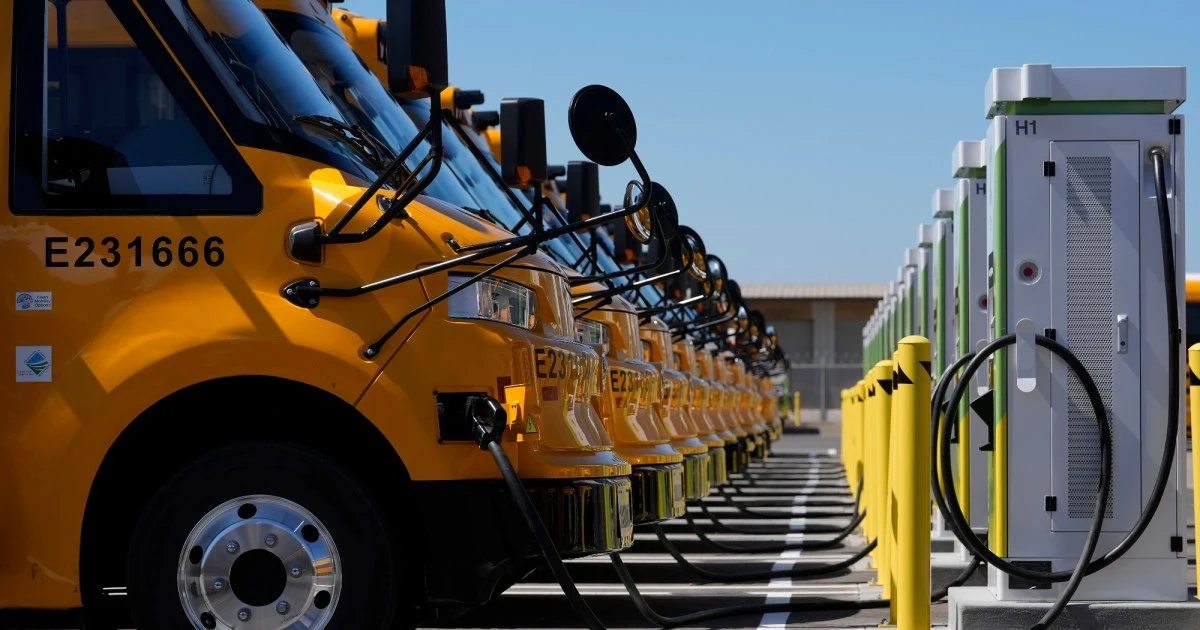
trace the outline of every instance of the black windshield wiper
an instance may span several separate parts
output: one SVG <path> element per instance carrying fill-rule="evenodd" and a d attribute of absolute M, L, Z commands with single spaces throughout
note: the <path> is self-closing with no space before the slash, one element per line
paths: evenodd
<path fill-rule="evenodd" d="M 293 117 L 294 121 L 311 127 L 341 140 L 350 146 L 365 159 L 374 170 L 379 171 L 386 167 L 388 162 L 394 158 L 394 154 L 384 144 L 358 125 L 350 125 L 338 119 L 323 115 L 300 115 Z"/>
<path fill-rule="evenodd" d="M 507 229 L 509 227 L 502 222 L 491 212 L 485 208 L 477 208 L 465 206 L 461 206 L 461 209 L 467 212 L 475 215 L 499 227 Z"/>

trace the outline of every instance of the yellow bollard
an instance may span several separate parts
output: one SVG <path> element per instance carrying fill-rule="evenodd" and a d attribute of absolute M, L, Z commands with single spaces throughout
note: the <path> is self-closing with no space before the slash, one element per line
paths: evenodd
<path fill-rule="evenodd" d="M 1200 418 L 1200 344 L 1195 344 L 1188 349 L 1188 364 L 1189 372 L 1188 377 L 1189 391 L 1188 396 L 1190 407 L 1190 419 Z M 1192 456 L 1193 462 L 1194 510 L 1197 523 L 1200 523 L 1200 451 L 1194 443 Z M 1197 563 L 1197 579 L 1200 580 L 1200 563 Z"/>
<path fill-rule="evenodd" d="M 849 445 L 850 450 L 849 457 L 849 468 L 847 474 L 847 479 L 852 491 L 856 488 L 861 470 L 861 445 L 863 438 L 861 433 L 862 419 L 865 409 L 865 390 L 867 382 L 865 378 L 858 382 L 851 392 L 853 403 L 850 417 L 842 421 L 849 426 L 851 437 Z"/>
<path fill-rule="evenodd" d="M 802 411 L 801 402 L 801 392 L 797 390 L 793 392 L 793 425 L 797 427 L 801 426 L 802 419 L 801 415 Z M 843 415 L 845 412 L 845 402 L 843 399 Z M 845 396 L 845 390 L 843 390 L 843 396 Z M 845 415 L 842 416 L 844 419 Z"/>
<path fill-rule="evenodd" d="M 841 453 L 841 468 L 846 470 L 847 479 L 850 478 L 850 427 L 845 420 L 853 414 L 853 406 L 854 402 L 851 392 L 857 389 L 859 385 L 855 384 L 849 389 L 841 390 Z"/>
<path fill-rule="evenodd" d="M 890 438 L 890 463 L 893 474 L 889 476 L 888 504 L 889 513 L 894 519 L 883 535 L 889 540 L 888 559 L 892 572 L 892 620 L 899 630 L 928 630 L 930 626 L 930 541 L 931 515 L 929 510 L 931 466 L 929 445 L 930 441 L 931 348 L 929 340 L 920 336 L 908 336 L 901 340 L 896 355 L 893 400 L 897 415 L 893 419 Z"/>
<path fill-rule="evenodd" d="M 882 450 L 887 453 L 885 484 L 880 490 L 878 500 L 882 505 L 884 520 L 880 523 L 879 544 L 881 551 L 881 561 L 880 570 L 881 574 L 882 596 L 890 600 L 890 610 L 889 619 L 894 627 L 897 617 L 897 602 L 894 596 L 893 586 L 896 572 L 891 552 L 897 543 L 895 539 L 897 514 L 897 506 L 892 496 L 892 485 L 897 478 L 895 449 L 894 422 L 901 416 L 898 404 L 900 399 L 896 396 L 897 372 L 899 365 L 899 350 L 892 353 L 892 396 L 890 400 L 889 431 Z"/>
<path fill-rule="evenodd" d="M 844 436 L 845 449 L 844 458 L 844 467 L 847 480 L 852 487 L 855 482 L 854 473 L 856 467 L 855 456 L 857 451 L 856 444 L 858 437 L 856 433 L 856 419 L 860 412 L 861 404 L 859 397 L 861 382 L 858 382 L 848 390 L 848 413 L 842 418 L 842 429 Z"/>
<path fill-rule="evenodd" d="M 880 374 L 880 381 L 887 376 L 888 384 L 887 395 L 877 403 L 881 419 L 880 423 L 881 433 L 877 448 L 880 459 L 880 481 L 875 490 L 876 511 L 879 515 L 876 532 L 880 554 L 879 574 L 884 598 L 890 598 L 892 594 L 892 568 L 890 554 L 892 542 L 885 533 L 891 530 L 893 519 L 890 514 L 890 505 L 888 494 L 894 463 L 891 454 L 891 436 L 893 420 L 896 414 L 895 401 L 895 360 L 893 352 L 893 359 L 885 362 L 885 368 Z"/>
<path fill-rule="evenodd" d="M 867 530 L 868 539 L 875 539 L 879 542 L 872 556 L 873 564 L 877 571 L 875 583 L 883 586 L 887 581 L 885 547 L 882 532 L 886 521 L 885 494 L 887 488 L 888 458 L 892 393 L 892 361 L 880 361 L 869 371 L 874 387 L 874 395 L 870 396 L 864 428 L 867 440 L 866 461 L 867 476 L 864 486 L 864 498 L 867 516 L 864 520 Z"/>
<path fill-rule="evenodd" d="M 857 457 L 861 450 L 859 445 L 863 437 L 858 433 L 861 426 L 861 419 L 865 405 L 864 393 L 867 380 L 863 379 L 858 382 L 851 390 L 852 403 L 851 414 L 843 423 L 849 427 L 850 435 L 847 478 L 852 488 L 856 485 L 857 481 L 859 463 Z"/>
<path fill-rule="evenodd" d="M 847 426 L 850 433 L 848 460 L 847 480 L 852 491 L 857 485 L 861 463 L 860 457 L 862 436 L 860 431 L 861 427 L 861 419 L 865 408 L 864 390 L 866 381 L 862 380 L 852 390 L 853 403 L 850 416 L 842 421 Z"/>
<path fill-rule="evenodd" d="M 870 382 L 869 374 L 864 378 L 862 389 L 860 390 L 862 402 L 855 417 L 855 433 L 856 437 L 855 454 L 857 465 L 855 472 L 855 477 L 850 488 L 852 492 L 856 491 L 860 484 L 864 484 L 865 470 L 867 455 L 867 442 L 869 438 L 866 432 L 867 416 L 869 412 L 869 402 L 867 398 L 867 393 Z"/>
<path fill-rule="evenodd" d="M 874 525 L 873 520 L 874 512 L 871 508 L 871 492 L 877 473 L 875 469 L 875 409 L 877 388 L 877 367 L 871 367 L 866 374 L 865 398 L 861 424 L 862 438 L 861 448 L 863 457 L 862 490 L 859 499 L 859 510 L 867 512 L 862 525 L 864 533 L 869 541 L 874 537 Z M 871 556 L 873 561 L 877 562 L 874 551 Z M 852 490 L 858 487 L 853 485 Z"/>

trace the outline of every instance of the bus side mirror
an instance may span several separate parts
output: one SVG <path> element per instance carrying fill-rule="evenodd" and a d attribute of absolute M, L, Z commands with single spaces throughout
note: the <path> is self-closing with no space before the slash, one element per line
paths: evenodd
<path fill-rule="evenodd" d="M 445 0 L 388 0 L 386 9 L 387 21 L 379 25 L 379 40 L 387 46 L 380 51 L 381 61 L 386 64 L 389 90 L 395 95 L 410 98 L 436 93 L 448 85 L 448 59 Z"/>
<path fill-rule="evenodd" d="M 584 161 L 569 161 L 567 167 L 567 174 L 566 203 L 568 214 L 568 222 L 573 223 L 586 220 L 600 215 L 600 198 L 598 165 L 592 162 Z"/>
<path fill-rule="evenodd" d="M 658 230 L 657 238 L 648 239 L 650 260 L 662 260 L 657 270 L 666 272 L 676 269 L 691 252 L 684 253 L 687 244 L 681 243 L 677 237 L 679 227 L 677 207 L 667 189 L 658 183 L 653 183 L 647 208 L 644 212 L 651 212 Z M 637 227 L 638 219 L 641 212 L 627 216 L 627 224 L 634 236 L 638 238 Z M 670 254 L 664 257 L 664 253 Z M 653 234 L 646 228 L 648 233 Z"/>
<path fill-rule="evenodd" d="M 728 279 L 726 266 L 720 258 L 711 254 L 707 254 L 706 260 L 708 271 L 708 282 L 714 294 L 719 295 L 723 295 L 725 291 L 725 284 Z"/>
<path fill-rule="evenodd" d="M 504 182 L 509 186 L 522 189 L 534 187 L 547 179 L 547 167 L 544 103 L 541 99 L 527 98 L 506 98 L 501 101 L 500 114 L 502 133 L 500 138 L 501 150 L 501 172 Z"/>
<path fill-rule="evenodd" d="M 665 187 L 657 182 L 653 182 L 647 206 L 653 211 L 653 220 L 658 222 L 657 228 L 662 239 L 669 242 L 676 238 L 679 226 L 679 217 L 677 207 L 670 194 Z M 629 217 L 636 217 L 639 215 L 635 214 Z"/>
<path fill-rule="evenodd" d="M 707 253 L 705 245 L 697 232 L 688 226 L 678 226 L 676 240 L 678 249 L 677 256 L 683 268 L 687 271 L 689 276 L 701 284 L 709 280 Z"/>
<path fill-rule="evenodd" d="M 616 219 L 606 224 L 606 228 L 608 229 L 613 243 L 614 254 L 617 264 L 639 266 L 644 256 L 642 243 L 633 236 L 624 220 Z"/>
<path fill-rule="evenodd" d="M 726 292 L 732 305 L 741 309 L 744 305 L 742 295 L 740 291 L 740 287 L 736 281 L 728 278 L 725 283 L 726 288 Z"/>
<path fill-rule="evenodd" d="M 481 90 L 466 90 L 450 87 L 442 92 L 443 108 L 453 111 L 464 111 L 478 105 L 482 105 L 485 101 L 485 96 Z M 446 107 L 447 103 L 451 106 Z"/>
<path fill-rule="evenodd" d="M 569 106 L 568 121 L 570 132 L 579 150 L 590 160 L 604 166 L 616 166 L 630 158 L 636 142 L 637 130 L 633 114 L 626 102 L 617 92 L 605 86 L 593 84 L 580 89 L 574 96 Z"/>
<path fill-rule="evenodd" d="M 495 110 L 477 110 L 473 112 L 471 117 L 472 125 L 477 131 L 482 131 L 489 128 L 498 126 L 500 122 L 499 112 Z"/>

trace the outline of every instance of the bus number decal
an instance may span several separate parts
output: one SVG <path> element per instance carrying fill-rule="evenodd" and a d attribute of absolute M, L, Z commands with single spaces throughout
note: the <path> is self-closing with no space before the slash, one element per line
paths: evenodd
<path fill-rule="evenodd" d="M 620 369 L 612 369 L 610 372 L 610 381 L 613 393 L 628 393 L 634 390 L 634 380 L 632 371 Z"/>
<path fill-rule="evenodd" d="M 566 352 L 553 348 L 535 348 L 535 374 L 537 378 L 546 379 L 562 379 L 568 376 L 566 365 L 567 361 Z"/>
<path fill-rule="evenodd" d="M 45 238 L 45 266 L 49 268 L 63 268 L 67 267 L 88 268 L 99 265 L 109 268 L 116 267 L 122 263 L 136 267 L 148 266 L 167 267 L 174 265 L 189 267 L 200 265 L 215 267 L 223 264 L 225 257 L 223 249 L 224 241 L 220 236 L 212 236 L 202 240 L 193 236 L 183 236 L 177 242 L 166 236 L 150 237 L 136 236 L 124 244 L 115 236 L 107 236 L 97 239 L 83 235 L 73 240 L 64 236 Z"/>

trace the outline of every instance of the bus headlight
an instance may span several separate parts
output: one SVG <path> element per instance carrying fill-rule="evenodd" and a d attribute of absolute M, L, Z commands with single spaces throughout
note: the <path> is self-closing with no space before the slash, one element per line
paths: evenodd
<path fill-rule="evenodd" d="M 607 326 L 600 322 L 587 319 L 579 319 L 576 325 L 577 332 L 576 339 L 581 343 L 586 344 L 601 348 L 605 357 L 609 350 L 610 339 Z"/>
<path fill-rule="evenodd" d="M 472 284 L 448 299 L 449 317 L 457 319 L 482 319 L 495 321 L 527 329 L 533 329 L 536 319 L 536 298 L 532 290 L 517 283 L 494 277 L 487 277 Z M 448 288 L 453 289 L 462 285 L 474 274 L 450 273 Z"/>

